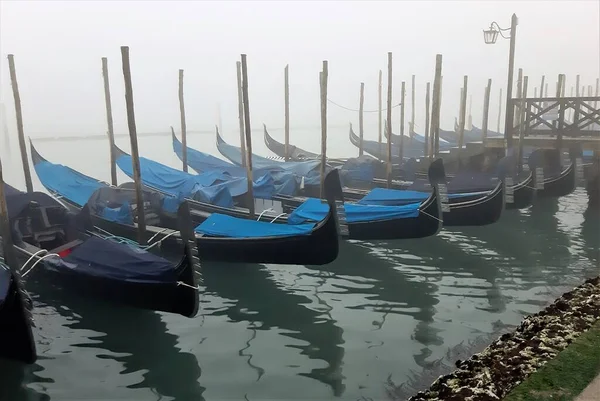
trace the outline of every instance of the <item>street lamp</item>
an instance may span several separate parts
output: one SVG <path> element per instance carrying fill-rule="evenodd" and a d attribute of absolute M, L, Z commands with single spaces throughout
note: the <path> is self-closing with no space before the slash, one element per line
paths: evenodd
<path fill-rule="evenodd" d="M 505 130 L 505 137 L 507 149 L 512 148 L 512 136 L 510 132 L 510 128 L 512 125 L 512 117 L 513 115 L 511 107 L 513 80 L 515 46 L 516 32 L 516 28 L 518 21 L 516 14 L 513 14 L 511 20 L 511 24 L 510 28 L 501 28 L 495 21 L 490 24 L 490 28 L 483 31 L 485 44 L 494 44 L 496 41 L 499 34 L 505 39 L 510 39 L 509 61 L 508 76 L 506 103 Z M 503 33 L 510 31 L 507 36 Z"/>

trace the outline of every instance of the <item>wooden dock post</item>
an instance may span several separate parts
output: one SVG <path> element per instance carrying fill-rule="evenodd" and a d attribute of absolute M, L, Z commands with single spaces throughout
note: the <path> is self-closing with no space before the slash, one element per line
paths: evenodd
<path fill-rule="evenodd" d="M 464 142 L 465 121 L 466 113 L 466 102 L 468 87 L 468 76 L 465 74 L 464 79 L 462 93 L 460 108 L 459 127 L 459 139 L 458 146 L 460 151 L 462 150 Z"/>
<path fill-rule="evenodd" d="M 409 135 L 412 141 L 414 135 L 415 115 L 415 76 L 413 73 L 411 80 L 411 120 L 409 124 Z"/>
<path fill-rule="evenodd" d="M 382 143 L 382 70 L 379 70 L 378 96 L 378 140 L 380 147 Z"/>
<path fill-rule="evenodd" d="M 392 148 L 391 144 L 392 130 L 391 122 L 392 112 L 392 52 L 388 52 L 388 65 L 387 100 L 387 117 L 386 126 L 388 135 L 387 136 L 387 184 L 388 188 L 391 188 L 392 176 Z"/>
<path fill-rule="evenodd" d="M 243 101 L 242 86 L 242 82 L 241 61 L 236 62 L 237 74 L 238 103 L 239 134 L 240 136 L 240 144 L 242 156 L 242 167 L 247 167 L 246 158 L 245 133 L 244 130 L 244 110 Z"/>
<path fill-rule="evenodd" d="M 597 78 L 596 81 L 595 93 L 595 97 L 599 97 L 600 95 L 600 78 Z M 598 102 L 594 101 L 594 108 L 597 108 L 597 103 Z"/>
<path fill-rule="evenodd" d="M 399 154 L 400 160 L 403 160 L 404 141 L 405 140 L 404 136 L 405 116 L 405 106 L 404 108 L 406 95 L 405 86 L 405 81 L 401 81 L 401 93 L 400 116 L 400 130 L 399 135 L 400 133 Z"/>
<path fill-rule="evenodd" d="M 576 97 L 580 97 L 580 91 L 579 92 L 580 84 L 580 74 L 576 75 L 576 80 L 575 89 L 576 93 L 575 95 Z M 586 94 L 582 93 L 581 94 L 583 96 Z"/>
<path fill-rule="evenodd" d="M 496 133 L 500 133 L 501 116 L 502 104 L 502 88 L 500 88 L 499 93 L 499 105 L 498 112 L 497 129 Z"/>
<path fill-rule="evenodd" d="M 543 98 L 544 96 L 544 91 L 545 79 L 545 75 L 542 75 L 541 83 L 540 88 L 540 97 Z"/>
<path fill-rule="evenodd" d="M 489 108 L 490 100 L 491 87 L 492 79 L 488 79 L 488 82 L 484 92 L 483 118 L 482 123 L 482 142 L 484 146 L 487 139 L 488 127 Z"/>
<path fill-rule="evenodd" d="M 127 115 L 128 125 L 130 138 L 132 163 L 137 204 L 138 226 L 138 242 L 141 246 L 146 242 L 145 237 L 146 227 L 144 209 L 144 202 L 142 188 L 140 166 L 134 106 L 133 92 L 131 76 L 131 72 L 128 46 L 121 46 L 122 65 L 125 87 L 125 95 Z"/>
<path fill-rule="evenodd" d="M 180 119 L 182 142 L 182 153 L 183 171 L 188 173 L 187 152 L 187 134 L 185 113 L 183 83 L 184 70 L 179 68 L 179 89 L 178 93 L 179 97 L 180 113 Z"/>
<path fill-rule="evenodd" d="M 430 82 L 427 82 L 426 87 L 425 108 L 426 106 L 425 126 L 424 139 L 425 137 L 424 144 L 425 148 L 423 154 L 431 160 L 433 156 L 432 146 L 431 148 L 430 144 L 434 142 L 429 139 L 430 126 L 429 128 L 430 120 Z"/>
<path fill-rule="evenodd" d="M 9 68 L 13 94 L 14 102 L 15 106 L 17 127 L 19 144 L 27 192 L 29 193 L 33 192 L 32 180 L 30 170 L 24 133 L 22 113 L 20 95 L 19 91 L 13 54 L 8 55 Z"/>
<path fill-rule="evenodd" d="M 548 83 L 546 83 L 545 86 L 545 95 L 547 98 L 548 94 Z"/>
<path fill-rule="evenodd" d="M 363 156 L 363 147 L 364 125 L 364 84 L 362 81 L 360 87 L 359 111 L 359 156 Z"/>
<path fill-rule="evenodd" d="M 442 54 L 436 54 L 436 60 L 435 73 L 433 89 L 432 101 L 431 124 L 430 136 L 433 142 L 434 156 L 435 158 L 439 157 L 439 134 L 440 108 L 441 86 Z"/>
<path fill-rule="evenodd" d="M 557 149 L 562 152 L 562 140 L 564 125 L 564 114 L 565 110 L 563 106 L 559 104 L 559 121 L 557 135 Z M 557 98 L 561 96 L 563 86 L 564 78 L 564 74 L 559 74 L 557 86 Z"/>
<path fill-rule="evenodd" d="M 472 95 L 469 95 L 469 104 L 467 122 L 466 126 L 469 131 L 470 131 L 473 129 L 472 120 L 472 113 L 471 115 L 472 107 Z"/>
<path fill-rule="evenodd" d="M 284 123 L 285 141 L 285 161 L 289 161 L 289 74 L 289 65 L 286 65 L 284 72 L 284 87 L 285 85 L 284 93 L 284 97 L 285 119 Z"/>
<path fill-rule="evenodd" d="M 523 78 L 521 95 L 520 100 L 520 109 L 521 111 L 519 121 L 519 144 L 517 157 L 518 169 L 520 172 L 522 169 L 523 156 L 524 138 L 526 133 L 526 129 L 529 124 L 529 114 L 525 111 L 527 93 L 528 81 L 528 77 L 524 76 Z"/>
<path fill-rule="evenodd" d="M 2 164 L 0 159 L 0 237 L 1 235 L 0 241 L 3 246 L 3 256 L 6 263 L 10 268 L 15 268 L 17 264 L 16 256 L 14 252 L 11 229 L 9 221 L 7 205 L 5 196 Z"/>
<path fill-rule="evenodd" d="M 107 120 L 108 134 L 110 149 L 111 180 L 111 184 L 114 186 L 118 185 L 117 177 L 116 156 L 115 158 L 114 147 L 115 143 L 114 138 L 114 132 L 112 110 L 110 90 L 109 82 L 107 58 L 103 56 L 102 61 L 102 70 L 104 85 L 105 104 Z"/>
<path fill-rule="evenodd" d="M 518 68 L 517 88 L 517 92 L 515 98 L 519 100 L 522 96 L 522 86 L 523 72 L 522 68 Z M 512 121 L 513 125 L 510 129 L 514 128 L 515 122 L 519 123 L 521 118 L 521 109 L 518 107 L 514 107 L 512 111 L 513 113 L 513 117 Z M 513 142 L 512 139 L 512 132 L 511 135 L 511 142 Z M 514 147 L 514 142 L 513 145 Z"/>
<path fill-rule="evenodd" d="M 322 200 L 325 196 L 324 189 L 324 185 L 326 170 L 326 159 L 327 137 L 327 95 L 328 73 L 328 61 L 323 59 L 322 66 L 322 70 L 320 73 L 320 79 L 321 123 L 321 152 L 320 175 L 320 196 Z"/>
<path fill-rule="evenodd" d="M 537 98 L 537 87 L 534 87 L 534 98 Z"/>
<path fill-rule="evenodd" d="M 251 130 L 249 108 L 248 81 L 247 66 L 247 54 L 241 54 L 242 89 L 242 94 L 244 117 L 245 136 L 246 148 L 246 160 L 247 182 L 247 191 L 248 203 L 250 218 L 254 219 L 255 215 L 255 211 L 253 191 L 252 153 Z"/>

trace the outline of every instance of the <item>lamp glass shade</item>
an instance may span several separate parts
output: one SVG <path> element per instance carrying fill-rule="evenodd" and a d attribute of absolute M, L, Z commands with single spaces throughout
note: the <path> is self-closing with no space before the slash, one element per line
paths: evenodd
<path fill-rule="evenodd" d="M 484 42 L 487 44 L 493 44 L 496 42 L 498 35 L 498 31 L 493 28 L 488 29 L 490 30 L 485 30 L 483 31 L 484 37 Z"/>

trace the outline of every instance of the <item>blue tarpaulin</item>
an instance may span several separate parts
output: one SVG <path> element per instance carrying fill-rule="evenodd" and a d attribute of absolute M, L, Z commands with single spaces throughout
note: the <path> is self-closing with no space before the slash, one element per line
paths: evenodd
<path fill-rule="evenodd" d="M 426 192 L 407 190 L 398 190 L 382 188 L 376 188 L 372 190 L 357 203 L 367 205 L 372 205 L 395 206 L 408 204 L 422 202 L 429 198 L 430 194 Z M 484 196 L 489 192 L 471 192 L 469 193 L 460 193 L 448 194 L 449 199 L 458 199 L 478 195 Z"/>
<path fill-rule="evenodd" d="M 366 205 L 346 203 L 344 206 L 348 223 L 354 223 L 372 221 L 396 219 L 418 217 L 420 203 L 409 204 L 401 206 L 388 206 Z M 322 203 L 320 199 L 313 198 L 309 198 L 290 214 L 288 221 L 289 224 L 300 224 L 309 221 L 319 221 L 323 219 L 329 210 L 328 204 Z"/>
<path fill-rule="evenodd" d="M 235 218 L 224 214 L 213 213 L 210 217 L 201 224 L 195 228 L 196 232 L 210 236 L 217 237 L 249 238 L 254 237 L 276 237 L 289 236 L 310 235 L 315 225 L 311 223 L 298 224 L 294 225 L 273 223 Z"/>
<path fill-rule="evenodd" d="M 132 245 L 118 243 L 91 236 L 83 243 L 74 248 L 72 252 L 62 259 L 66 262 L 77 264 L 77 273 L 101 278 L 140 283 L 176 283 L 178 279 L 178 273 L 173 265 L 167 260 Z M 72 270 L 72 267 L 67 266 L 59 260 L 49 259 L 55 267 Z"/>
<path fill-rule="evenodd" d="M 50 190 L 59 194 L 81 207 L 85 205 L 92 194 L 99 188 L 107 185 L 63 165 L 51 163 L 47 161 L 36 163 L 34 167 L 39 178 L 43 185 Z"/>
<path fill-rule="evenodd" d="M 246 192 L 245 182 L 240 179 L 236 181 L 222 181 L 222 177 L 218 177 L 213 174 L 198 176 L 174 169 L 151 160 L 140 157 L 140 168 L 141 178 L 144 184 L 164 192 L 176 198 L 181 199 L 187 198 L 220 206 L 227 207 L 234 206 L 232 197 Z M 121 155 L 116 162 L 120 169 L 129 177 L 133 177 L 133 168 L 130 155 Z M 262 194 L 268 193 L 271 187 L 267 181 L 258 185 L 257 191 Z"/>

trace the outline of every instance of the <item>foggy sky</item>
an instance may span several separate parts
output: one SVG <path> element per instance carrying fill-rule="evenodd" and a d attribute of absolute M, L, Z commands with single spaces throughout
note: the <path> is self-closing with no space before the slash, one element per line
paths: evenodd
<path fill-rule="evenodd" d="M 116 133 L 127 133 L 120 45 L 130 46 L 136 117 L 138 132 L 168 131 L 170 124 L 179 129 L 178 68 L 185 69 L 185 95 L 188 130 L 212 130 L 217 121 L 217 103 L 221 108 L 223 128 L 227 137 L 234 138 L 237 131 L 236 63 L 241 52 L 248 55 L 251 120 L 253 129 L 260 129 L 262 122 L 273 128 L 283 127 L 283 68 L 290 64 L 291 127 L 319 127 L 319 73 L 323 59 L 329 61 L 329 99 L 347 107 L 358 109 L 360 81 L 365 83 L 365 110 L 377 109 L 377 71 L 384 70 L 384 92 L 387 85 L 387 51 L 393 51 L 394 104 L 400 103 L 400 81 L 407 81 L 406 118 L 410 117 L 410 79 L 416 73 L 417 131 L 423 132 L 425 83 L 433 80 L 436 53 L 443 54 L 443 83 L 442 128 L 451 129 L 458 110 L 463 75 L 469 75 L 469 92 L 473 97 L 473 122 L 480 127 L 484 85 L 492 77 L 490 129 L 496 130 L 499 87 L 505 94 L 509 41 L 499 38 L 495 45 L 484 45 L 482 32 L 493 20 L 508 28 L 513 11 L 518 15 L 516 63 L 529 77 L 529 96 L 545 74 L 552 94 L 558 73 L 565 73 L 567 95 L 578 73 L 583 85 L 593 85 L 600 74 L 599 1 L 470 1 L 300 2 L 168 1 L 102 2 L 2 1 L 0 5 L 1 101 L 6 104 L 10 130 L 14 130 L 14 110 L 6 54 L 14 53 L 23 107 L 26 135 L 37 136 L 103 134 L 106 128 L 100 57 L 108 56 L 115 128 Z M 328 115 L 330 125 L 358 124 L 358 113 L 346 111 L 330 103 Z M 377 139 L 376 112 L 365 116 L 365 138 Z M 399 109 L 394 109 L 393 130 L 398 131 Z"/>

